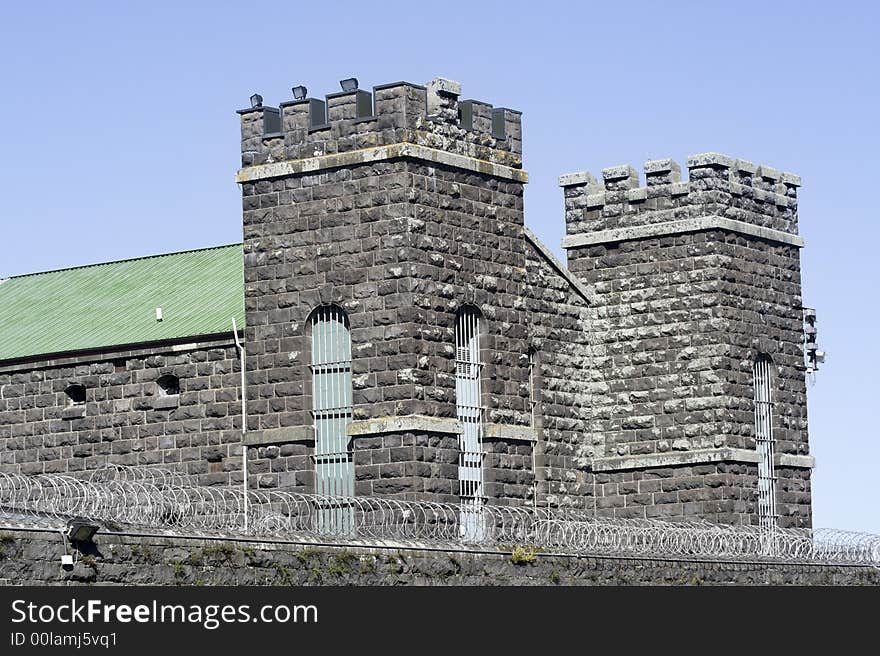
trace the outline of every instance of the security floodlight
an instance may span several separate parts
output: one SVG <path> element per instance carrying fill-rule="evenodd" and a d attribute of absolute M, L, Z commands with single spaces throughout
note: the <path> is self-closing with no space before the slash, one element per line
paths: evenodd
<path fill-rule="evenodd" d="M 262 107 L 263 101 L 263 97 L 259 94 L 254 93 L 250 98 L 251 106 L 253 108 L 258 108 Z"/>
<path fill-rule="evenodd" d="M 300 85 L 292 88 L 293 96 L 295 100 L 302 100 L 306 98 L 308 92 L 306 86 Z"/>
<path fill-rule="evenodd" d="M 357 78 L 349 78 L 340 81 L 340 85 L 343 92 L 353 91 L 358 89 L 358 82 Z"/>
<path fill-rule="evenodd" d="M 71 542 L 89 542 L 99 528 L 98 525 L 86 520 L 78 519 L 72 519 L 68 521 L 67 528 L 65 535 Z"/>
<path fill-rule="evenodd" d="M 815 359 L 817 363 L 824 363 L 826 359 L 826 354 L 824 351 L 818 350 L 815 353 Z"/>

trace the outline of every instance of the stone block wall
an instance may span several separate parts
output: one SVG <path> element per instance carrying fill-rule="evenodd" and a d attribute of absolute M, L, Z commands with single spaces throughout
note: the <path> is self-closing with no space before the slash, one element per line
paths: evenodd
<path fill-rule="evenodd" d="M 524 499 L 534 497 L 532 437 L 523 437 L 522 429 L 533 429 L 528 384 L 529 331 L 534 319 L 526 305 L 527 245 L 524 232 L 519 114 L 468 100 L 460 113 L 457 83 L 437 79 L 426 88 L 402 83 L 375 88 L 375 116 L 359 116 L 358 94 L 334 94 L 327 99 L 327 123 L 314 127 L 315 102 L 285 103 L 281 109 L 281 133 L 264 134 L 266 108 L 241 111 L 243 168 L 239 173 L 243 191 L 248 367 L 262 397 L 252 408 L 256 430 L 282 435 L 311 425 L 310 339 L 306 325 L 310 313 L 321 304 L 336 304 L 348 313 L 352 340 L 353 414 L 352 437 L 358 490 L 444 500 L 457 496 L 456 445 L 461 428 L 456 423 L 454 341 L 456 314 L 465 304 L 477 307 L 481 314 L 482 403 L 487 427 L 485 493 L 493 499 Z M 442 430 L 421 425 L 433 419 L 445 424 Z"/>
<path fill-rule="evenodd" d="M 460 98 L 459 84 L 438 78 L 425 87 L 402 82 L 356 91 L 240 111 L 245 275 L 249 469 L 252 487 L 315 492 L 310 315 L 318 307 L 335 304 L 348 315 L 352 344 L 353 423 L 349 426 L 357 492 L 454 502 L 458 499 L 459 423 L 456 419 L 454 337 L 457 311 L 469 304 L 481 313 L 484 492 L 490 502 L 577 507 L 619 517 L 705 517 L 720 521 L 755 521 L 756 476 L 752 365 L 759 352 L 772 357 L 778 505 L 783 525 L 810 525 L 810 466 L 805 391 L 796 175 L 711 153 L 688 158 L 689 181 L 671 159 L 645 163 L 646 187 L 631 166 L 605 168 L 601 184 L 588 173 L 564 175 L 567 269 L 525 227 L 520 113 Z M 172 466 L 208 485 L 241 483 L 241 395 L 237 352 L 229 339 L 181 346 L 163 345 L 0 367 L 0 468 L 23 473 L 82 472 L 110 463 Z M 162 397 L 156 382 L 163 373 L 180 377 L 180 394 Z M 86 386 L 86 403 L 72 407 L 63 390 L 73 382 Z"/>
<path fill-rule="evenodd" d="M 619 471 L 603 471 L 595 473 L 596 489 L 596 515 L 623 518 L 656 518 L 677 521 L 699 517 L 717 523 L 740 524 L 757 524 L 758 470 L 756 463 L 731 461 L 726 461 L 638 468 Z M 810 528 L 811 524 L 810 468 L 777 467 L 777 509 L 780 527 Z"/>
<path fill-rule="evenodd" d="M 699 507 L 701 516 L 748 521 L 756 509 L 753 362 L 763 352 L 773 359 L 773 423 L 777 467 L 794 466 L 790 477 L 781 474 L 776 490 L 802 486 L 812 464 L 808 444 L 799 249 L 804 243 L 797 234 L 797 176 L 712 153 L 688 158 L 690 180 L 681 182 L 678 165 L 666 159 L 645 163 L 647 187 L 638 187 L 638 174 L 630 166 L 604 169 L 602 188 L 590 174 L 574 174 L 560 178 L 566 194 L 568 268 L 594 291 L 595 366 L 603 378 L 594 385 L 592 432 L 602 436 L 602 455 L 594 463 L 599 493 L 611 495 L 604 507 L 624 516 L 643 516 L 638 503 L 673 504 L 660 512 L 687 515 Z M 707 479 L 699 483 L 701 498 L 659 496 L 646 497 L 619 468 L 636 469 L 633 462 L 656 474 L 670 463 L 684 469 L 670 478 L 691 478 L 690 464 L 705 465 L 703 476 L 734 475 L 738 493 Z M 788 523 L 809 525 L 809 501 L 800 489 L 797 501 L 778 502 Z M 732 471 L 714 469 L 719 461 L 727 463 Z M 635 505 L 621 505 L 623 496 Z M 622 484 L 627 494 L 614 492 Z"/>
<path fill-rule="evenodd" d="M 98 531 L 90 550 L 77 554 L 73 568 L 63 568 L 59 561 L 65 550 L 56 531 L 20 531 L 0 526 L 0 585 L 340 585 L 517 585 L 790 585 L 879 585 L 880 573 L 875 567 L 767 562 L 752 562 L 570 556 L 536 553 L 533 558 L 515 558 L 510 551 L 483 552 L 430 549 L 426 550 L 385 547 L 335 546 L 168 536 L 148 536 Z"/>
<path fill-rule="evenodd" d="M 169 347 L 73 356 L 59 360 L 0 366 L 0 471 L 28 474 L 59 473 L 78 475 L 112 464 L 135 466 L 161 465 L 193 475 L 201 485 L 227 484 L 241 480 L 241 405 L 239 391 L 239 361 L 235 348 L 225 340 L 191 345 L 184 350 Z M 179 379 L 179 394 L 165 394 L 157 382 L 160 376 L 171 374 Z M 73 384 L 85 387 L 85 403 L 74 403 L 64 391 Z"/>
<path fill-rule="evenodd" d="M 522 164 L 521 113 L 473 101 L 477 116 L 468 125 L 460 120 L 459 102 L 460 84 L 438 78 L 426 87 L 405 82 L 398 82 L 373 87 L 373 112 L 367 116 L 357 116 L 356 91 L 332 94 L 319 104 L 313 99 L 283 102 L 279 108 L 258 107 L 239 111 L 242 118 L 242 167 L 292 160 L 300 160 L 404 143 L 420 145 L 517 168 Z M 280 132 L 267 132 L 266 115 L 280 115 Z M 493 114 L 498 113 L 503 130 L 492 130 Z"/>
<path fill-rule="evenodd" d="M 537 486 L 537 505 L 544 507 L 572 506 L 589 509 L 593 507 L 593 482 L 590 465 L 593 458 L 602 454 L 602 436 L 592 432 L 591 422 L 593 409 L 592 388 L 600 377 L 593 364 L 592 342 L 595 338 L 590 302 L 593 294 L 578 283 L 537 239 L 527 232 L 525 303 L 528 320 L 528 337 L 534 365 L 534 414 L 532 422 L 538 433 L 538 441 L 534 444 Z"/>

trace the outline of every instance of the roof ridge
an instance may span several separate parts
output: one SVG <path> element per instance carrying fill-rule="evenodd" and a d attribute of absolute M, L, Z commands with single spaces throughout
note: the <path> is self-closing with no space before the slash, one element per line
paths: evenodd
<path fill-rule="evenodd" d="M 235 243 L 212 246 L 165 253 L 161 253 L 109 261 L 60 268 L 58 269 L 21 274 L 0 278 L 0 282 L 5 282 L 11 280 L 67 271 L 71 271 L 115 264 L 166 257 L 177 255 L 229 248 L 237 246 L 243 246 L 242 242 L 235 242 Z"/>

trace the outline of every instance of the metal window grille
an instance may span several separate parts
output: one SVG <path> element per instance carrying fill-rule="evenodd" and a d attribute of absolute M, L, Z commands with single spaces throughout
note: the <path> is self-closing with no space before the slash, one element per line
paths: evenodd
<path fill-rule="evenodd" d="M 759 456 L 758 469 L 758 509 L 759 523 L 762 528 L 771 530 L 777 527 L 776 503 L 776 479 L 774 465 L 775 442 L 772 431 L 771 361 L 767 355 L 761 355 L 755 360 L 754 367 L 755 434 L 757 451 Z"/>
<path fill-rule="evenodd" d="M 463 431 L 460 438 L 459 473 L 459 486 L 461 502 L 461 532 L 464 539 L 478 539 L 483 533 L 482 507 L 484 498 L 483 481 L 482 418 L 481 393 L 481 371 L 479 335 L 480 329 L 479 316 L 475 308 L 464 307 L 458 314 L 455 334 L 456 406 L 458 420 L 462 423 Z"/>
<path fill-rule="evenodd" d="M 529 348 L 528 353 L 529 375 L 528 383 L 529 387 L 529 403 L 530 425 L 533 429 L 537 427 L 536 415 L 538 402 L 537 358 L 537 351 L 533 348 Z M 533 495 L 533 504 L 537 508 L 538 496 L 538 479 L 536 458 L 537 452 L 537 444 L 533 444 L 532 453 Z"/>
<path fill-rule="evenodd" d="M 326 497 L 352 497 L 354 493 L 354 473 L 352 451 L 346 429 L 352 418 L 351 340 L 348 320 L 344 311 L 334 306 L 321 307 L 313 314 L 311 322 L 312 348 L 313 411 L 315 434 L 315 466 L 316 494 Z M 343 534 L 353 526 L 352 509 L 345 503 L 329 503 L 317 513 L 318 529 L 335 534 Z"/>

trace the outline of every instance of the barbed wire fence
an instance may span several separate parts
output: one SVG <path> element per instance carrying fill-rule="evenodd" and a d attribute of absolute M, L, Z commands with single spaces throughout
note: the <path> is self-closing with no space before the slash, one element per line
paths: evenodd
<path fill-rule="evenodd" d="M 704 521 L 675 522 L 653 519 L 601 519 L 574 511 L 556 512 L 540 508 L 481 505 L 478 518 L 466 517 L 469 506 L 374 497 L 327 496 L 276 491 L 250 490 L 248 500 L 248 529 L 245 533 L 243 496 L 240 488 L 200 486 L 188 475 L 157 468 L 110 466 L 80 478 L 59 474 L 22 475 L 0 473 L 0 519 L 59 527 L 72 518 L 86 518 L 112 529 L 133 529 L 174 534 L 249 537 L 286 540 L 444 547 L 511 548 L 516 545 L 552 552 L 580 555 L 751 560 L 760 559 L 797 562 L 880 566 L 880 536 L 832 529 L 763 529 L 757 526 L 712 524 Z"/>

